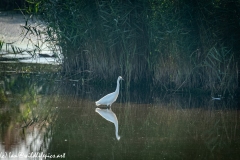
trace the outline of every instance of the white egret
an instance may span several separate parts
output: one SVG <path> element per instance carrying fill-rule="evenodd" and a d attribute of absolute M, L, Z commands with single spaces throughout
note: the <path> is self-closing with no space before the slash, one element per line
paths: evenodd
<path fill-rule="evenodd" d="M 105 119 L 108 121 L 112 122 L 113 124 L 114 122 L 115 128 L 115 133 L 117 140 L 120 140 L 120 136 L 118 134 L 118 120 L 114 112 L 110 109 L 104 109 L 96 108 L 95 111 Z"/>
<path fill-rule="evenodd" d="M 99 100 L 95 102 L 96 104 L 96 106 L 102 105 L 106 105 L 111 107 L 112 103 L 114 103 L 116 100 L 118 96 L 119 92 L 119 81 L 124 79 L 120 76 L 119 76 L 117 80 L 117 86 L 115 92 L 113 92 L 109 94 L 106 95 Z"/>

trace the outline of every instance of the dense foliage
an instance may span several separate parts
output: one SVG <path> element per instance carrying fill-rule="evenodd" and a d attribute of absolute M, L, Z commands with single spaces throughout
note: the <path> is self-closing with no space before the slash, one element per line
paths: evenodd
<path fill-rule="evenodd" d="M 215 92 L 233 92 L 238 86 L 239 63 L 240 25 L 240 1 L 216 0 L 204 0 L 200 1 L 196 0 L 178 0 L 174 1 L 158 0 L 117 0 L 113 1 L 99 0 L 28 0 L 31 4 L 28 10 L 32 13 L 39 13 L 48 25 L 48 35 L 52 41 L 56 41 L 62 47 L 65 58 L 64 71 L 71 75 L 88 76 L 92 78 L 98 78 L 108 80 L 116 79 L 117 75 L 122 75 L 128 81 L 128 86 L 142 82 L 150 82 L 151 84 L 160 86 L 164 89 L 170 89 L 177 90 L 187 88 L 198 88 L 208 90 Z"/>

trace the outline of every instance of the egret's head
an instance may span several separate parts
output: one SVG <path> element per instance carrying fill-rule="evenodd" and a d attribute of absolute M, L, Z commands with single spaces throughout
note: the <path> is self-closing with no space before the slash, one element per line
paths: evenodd
<path fill-rule="evenodd" d="M 119 75 L 118 80 L 125 80 L 120 76 Z"/>

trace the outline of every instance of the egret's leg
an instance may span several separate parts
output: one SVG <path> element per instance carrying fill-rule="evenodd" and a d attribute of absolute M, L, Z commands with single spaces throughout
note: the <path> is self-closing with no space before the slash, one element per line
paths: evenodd
<path fill-rule="evenodd" d="M 111 109 L 111 103 L 109 106 L 109 109 Z"/>

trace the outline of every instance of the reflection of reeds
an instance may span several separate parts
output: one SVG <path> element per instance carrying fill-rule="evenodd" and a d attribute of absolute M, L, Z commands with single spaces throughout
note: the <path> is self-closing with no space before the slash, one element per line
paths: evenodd
<path fill-rule="evenodd" d="M 230 109 L 228 103 L 226 107 L 223 103 L 212 101 L 210 97 L 204 100 L 196 101 L 201 97 L 189 97 L 187 98 L 179 96 L 167 95 L 163 96 L 155 95 L 151 104 L 138 104 L 138 101 L 130 102 L 130 96 L 125 103 L 114 103 L 112 109 L 115 113 L 118 119 L 119 125 L 119 133 L 121 136 L 121 141 L 116 141 L 114 133 L 115 127 L 110 123 L 106 123 L 106 121 L 95 112 L 95 106 L 94 102 L 87 99 L 69 96 L 69 97 L 62 96 L 57 103 L 59 107 L 58 118 L 54 126 L 53 133 L 53 139 L 50 152 L 66 152 L 68 159 L 86 158 L 86 157 L 102 159 L 102 158 L 109 159 L 112 157 L 115 159 L 164 159 L 195 159 L 200 156 L 200 159 L 215 159 L 220 157 L 225 160 L 230 153 L 235 159 L 239 157 L 238 151 L 240 142 L 238 133 L 240 128 L 238 124 L 240 119 L 238 111 L 234 109 Z"/>
<path fill-rule="evenodd" d="M 135 137 L 136 143 L 139 143 L 145 146 L 143 150 L 145 154 L 157 148 L 165 151 L 167 157 L 175 156 L 183 158 L 194 158 L 194 156 L 198 155 L 209 157 L 218 157 L 216 156 L 226 157 L 228 152 L 232 149 L 235 154 L 238 149 L 230 147 L 238 144 L 239 140 L 236 136 L 236 132 L 239 132 L 238 123 L 239 120 L 238 111 L 234 110 L 226 111 L 216 110 L 192 109 L 176 109 L 174 108 L 170 109 L 158 106 L 146 108 L 142 111 L 143 107 L 139 108 L 138 105 L 132 105 L 131 115 L 123 118 L 125 121 L 130 122 L 121 127 L 124 135 L 129 135 L 125 138 Z M 194 152 L 191 155 L 188 151 Z M 172 149 L 177 152 L 172 153 Z M 124 110 L 130 110 L 128 107 Z M 210 117 L 210 112 L 212 112 Z"/>
<path fill-rule="evenodd" d="M 36 96 L 32 90 L 30 91 L 23 90 L 26 92 L 21 92 L 21 96 L 11 95 L 14 99 L 6 103 L 4 108 L 1 107 L 0 119 L 0 123 L 2 130 L 0 139 L 1 143 L 1 151 L 3 152 L 15 154 L 17 155 L 21 149 L 23 155 L 27 155 L 33 152 L 40 152 L 40 151 L 45 153 L 49 146 L 51 139 L 52 138 L 50 134 L 51 130 L 50 126 L 54 123 L 56 116 L 55 108 L 52 107 L 51 103 L 54 103 L 54 98 L 46 97 L 42 97 Z"/>

